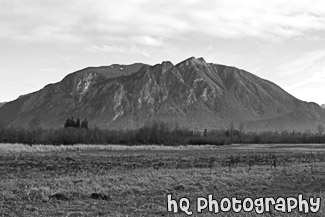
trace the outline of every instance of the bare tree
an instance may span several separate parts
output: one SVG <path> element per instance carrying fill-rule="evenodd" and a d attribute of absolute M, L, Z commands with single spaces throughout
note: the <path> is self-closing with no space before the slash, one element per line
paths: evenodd
<path fill-rule="evenodd" d="M 239 138 L 241 144 L 242 141 L 242 137 L 244 130 L 244 125 L 241 121 L 241 124 L 240 122 L 238 127 L 239 131 Z"/>
<path fill-rule="evenodd" d="M 320 124 L 319 126 L 318 124 L 317 131 L 318 135 L 321 136 L 322 136 L 322 135 L 324 131 L 324 126 Z"/>
<path fill-rule="evenodd" d="M 321 138 L 324 131 L 324 126 L 320 124 L 321 125 L 318 125 L 317 129 L 317 133 L 319 137 L 319 143 L 321 143 Z"/>
<path fill-rule="evenodd" d="M 29 137 L 28 141 L 30 146 L 32 146 L 32 144 L 35 144 L 37 138 L 39 133 L 40 133 L 41 128 L 39 119 L 38 119 L 34 117 L 29 123 L 28 125 L 29 129 Z"/>
<path fill-rule="evenodd" d="M 233 139 L 233 138 L 235 131 L 234 123 L 232 122 L 231 121 L 229 128 L 229 134 L 231 139 Z"/>

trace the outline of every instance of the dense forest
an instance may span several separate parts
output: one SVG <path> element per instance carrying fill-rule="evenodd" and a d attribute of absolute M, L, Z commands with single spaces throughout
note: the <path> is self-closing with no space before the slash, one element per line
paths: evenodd
<path fill-rule="evenodd" d="M 0 143 L 20 143 L 32 145 L 37 144 L 69 145 L 74 144 L 126 144 L 130 145 L 143 144 L 152 144 L 175 145 L 181 144 L 198 145 L 208 144 L 217 145 L 223 145 L 235 143 L 325 143 L 324 127 L 319 125 L 316 132 L 307 131 L 305 132 L 288 131 L 278 132 L 274 131 L 262 132 L 246 132 L 244 125 L 240 124 L 236 128 L 232 123 L 227 129 L 211 130 L 204 129 L 201 131 L 195 131 L 179 127 L 176 123 L 171 123 L 158 122 L 154 121 L 149 123 L 139 129 L 133 130 L 106 130 L 95 127 L 89 129 L 87 119 L 81 120 L 72 118 L 67 119 L 65 123 L 62 124 L 62 128 L 49 130 L 42 129 L 37 119 L 33 119 L 29 124 L 27 129 L 23 128 L 19 129 L 5 126 L 0 124 Z"/>

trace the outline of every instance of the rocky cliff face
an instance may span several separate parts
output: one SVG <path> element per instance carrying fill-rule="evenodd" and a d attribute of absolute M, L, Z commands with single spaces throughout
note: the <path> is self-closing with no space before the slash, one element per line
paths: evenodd
<path fill-rule="evenodd" d="M 72 116 L 83 118 L 87 117 L 90 125 L 105 128 L 123 129 L 140 127 L 148 121 L 157 120 L 175 122 L 182 126 L 193 129 L 212 128 L 225 128 L 232 124 L 244 123 L 248 129 L 274 129 L 303 130 L 324 122 L 325 118 L 324 110 L 315 103 L 306 103 L 295 98 L 273 83 L 262 79 L 248 72 L 232 67 L 208 63 L 202 58 L 197 59 L 193 57 L 175 65 L 168 61 L 152 66 L 143 64 L 123 65 L 114 65 L 106 67 L 88 68 L 68 75 L 59 83 L 47 85 L 39 91 L 23 96 L 16 100 L 8 103 L 0 109 L 0 119 L 13 126 L 27 126 L 28 122 L 35 117 L 40 120 L 42 127 L 49 128 L 57 128 L 62 126 L 66 118 Z"/>

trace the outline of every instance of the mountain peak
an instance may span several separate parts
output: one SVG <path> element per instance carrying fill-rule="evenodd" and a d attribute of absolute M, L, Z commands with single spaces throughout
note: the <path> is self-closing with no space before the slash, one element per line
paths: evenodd
<path fill-rule="evenodd" d="M 175 66 L 171 63 L 173 62 L 168 61 L 164 61 L 161 63 L 161 65 L 166 67 Z"/>
<path fill-rule="evenodd" d="M 197 57 L 197 61 L 201 61 L 200 62 L 206 63 L 205 59 L 202 57 L 198 58 Z"/>
<path fill-rule="evenodd" d="M 205 58 L 199 57 L 201 58 L 191 57 L 179 63 L 180 64 L 190 65 L 191 64 L 203 64 L 203 65 L 207 64 L 205 60 L 203 59 Z"/>

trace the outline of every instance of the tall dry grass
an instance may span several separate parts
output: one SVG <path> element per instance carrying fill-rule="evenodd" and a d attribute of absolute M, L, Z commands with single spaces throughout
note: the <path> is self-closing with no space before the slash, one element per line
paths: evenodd
<path fill-rule="evenodd" d="M 216 146 L 208 145 L 186 145 L 174 146 L 152 145 L 139 145 L 135 146 L 117 145 L 112 144 L 110 145 L 89 145 L 85 144 L 69 145 L 61 145 L 57 146 L 51 145 L 33 145 L 31 146 L 22 144 L 18 144 L 0 143 L 0 153 L 8 153 L 31 152 L 50 152 L 73 151 L 97 150 L 110 150 L 114 151 L 133 150 L 203 150 L 216 149 Z"/>

